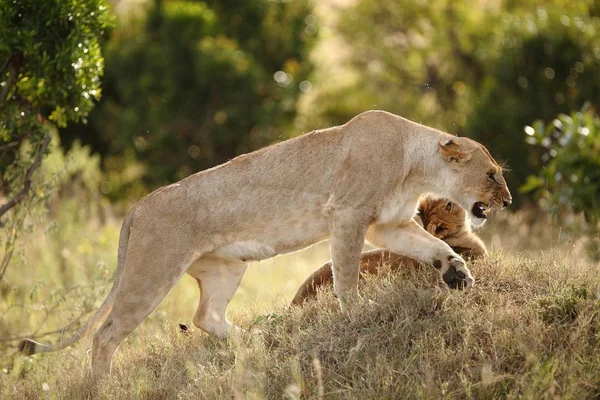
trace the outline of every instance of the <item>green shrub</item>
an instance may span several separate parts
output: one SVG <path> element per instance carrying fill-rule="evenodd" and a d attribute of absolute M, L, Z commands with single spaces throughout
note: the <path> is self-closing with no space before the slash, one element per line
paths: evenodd
<path fill-rule="evenodd" d="M 600 215 L 600 118 L 589 106 L 585 106 L 582 110 L 569 115 L 561 114 L 549 123 L 539 120 L 525 127 L 526 139 L 527 143 L 540 149 L 543 166 L 536 175 L 531 175 L 520 191 L 532 194 L 540 201 L 542 206 L 556 217 L 569 213 L 584 216 L 583 233 L 592 237 L 589 243 L 590 254 L 596 258 L 600 257 L 600 244 L 597 238 Z"/>
<path fill-rule="evenodd" d="M 600 40 L 597 34 L 600 30 L 600 21 L 594 14 L 593 4 L 582 2 L 567 8 L 557 2 L 534 9 L 525 10 L 504 16 L 502 37 L 497 38 L 501 45 L 499 54 L 489 66 L 489 74 L 481 83 L 474 100 L 473 107 L 463 133 L 484 143 L 498 158 L 506 161 L 512 170 L 509 174 L 509 181 L 515 193 L 533 171 L 541 171 L 540 153 L 523 141 L 522 127 L 536 119 L 550 120 L 560 113 L 568 113 L 581 108 L 586 101 L 600 108 L 600 82 L 597 78 L 600 74 Z"/>

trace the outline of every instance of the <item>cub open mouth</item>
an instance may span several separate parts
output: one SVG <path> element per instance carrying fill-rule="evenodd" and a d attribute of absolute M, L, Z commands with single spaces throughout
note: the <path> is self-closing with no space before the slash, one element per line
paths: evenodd
<path fill-rule="evenodd" d="M 487 217 L 486 213 L 488 209 L 487 205 L 482 202 L 475 202 L 472 209 L 472 214 L 476 217 L 482 219 L 486 219 Z"/>

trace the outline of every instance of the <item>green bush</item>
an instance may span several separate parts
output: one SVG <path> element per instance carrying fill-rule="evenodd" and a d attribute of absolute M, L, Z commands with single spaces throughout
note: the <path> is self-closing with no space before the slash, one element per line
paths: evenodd
<path fill-rule="evenodd" d="M 103 72 L 103 62 L 99 40 L 110 21 L 106 3 L 102 0 L 78 0 L 70 1 L 50 0 L 32 0 L 28 1 L 4 1 L 0 3 L 0 54 L 2 87 L 0 137 L 5 142 L 12 137 L 24 134 L 38 124 L 37 112 L 54 121 L 60 126 L 65 126 L 68 121 L 79 121 L 86 117 L 93 106 L 93 100 L 100 98 L 100 78 Z"/>
<path fill-rule="evenodd" d="M 536 175 L 531 175 L 521 189 L 522 193 L 532 193 L 536 199 L 540 201 L 543 207 L 557 217 L 566 213 L 583 214 L 585 234 L 597 236 L 600 219 L 600 118 L 587 104 L 581 111 L 571 113 L 570 115 L 562 114 L 547 124 L 539 119 L 530 126 L 525 126 L 526 142 L 542 151 L 541 159 L 543 166 Z M 600 255 L 600 249 L 597 239 L 590 242 L 590 252 L 597 259 Z"/>
<path fill-rule="evenodd" d="M 540 120 L 536 121 L 530 126 L 525 126 L 526 139 L 529 144 L 543 149 L 542 160 L 544 165 L 539 174 L 530 176 L 526 184 L 521 189 L 525 192 L 535 192 L 536 198 L 545 200 L 548 210 L 555 214 L 567 210 L 583 214 L 587 222 L 594 224 L 600 220 L 600 117 L 588 107 L 584 107 L 581 111 L 571 113 L 570 115 L 562 114 L 547 124 Z"/>
<path fill-rule="evenodd" d="M 52 124 L 64 127 L 70 121 L 84 122 L 94 103 L 100 96 L 100 79 L 103 73 L 104 63 L 100 49 L 100 40 L 111 19 L 104 0 L 31 0 L 27 1 L 0 1 L 0 219 L 0 228 L 4 226 L 6 234 L 0 235 L 0 246 L 4 248 L 3 257 L 0 261 L 0 281 L 5 272 L 14 250 L 14 243 L 28 214 L 46 198 L 39 193 L 48 191 L 31 190 L 34 174 L 50 144 Z"/>

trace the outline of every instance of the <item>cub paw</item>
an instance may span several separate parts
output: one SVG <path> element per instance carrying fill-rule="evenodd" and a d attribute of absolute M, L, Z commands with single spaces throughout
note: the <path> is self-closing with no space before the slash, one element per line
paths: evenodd
<path fill-rule="evenodd" d="M 443 281 L 452 289 L 470 289 L 474 283 L 474 279 L 468 269 L 467 269 L 465 261 L 460 256 L 451 254 L 446 256 L 446 258 L 441 260 L 435 260 L 433 264 L 441 273 Z"/>

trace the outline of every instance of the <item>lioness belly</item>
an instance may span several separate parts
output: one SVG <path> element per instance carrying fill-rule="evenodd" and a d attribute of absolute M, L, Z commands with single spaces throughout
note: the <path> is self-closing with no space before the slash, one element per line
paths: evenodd
<path fill-rule="evenodd" d="M 301 218 L 290 218 L 271 223 L 265 222 L 255 224 L 251 237 L 245 237 L 243 241 L 234 239 L 212 252 L 218 256 L 246 261 L 258 261 L 270 258 L 276 255 L 296 251 L 326 239 L 329 233 L 327 219 L 322 215 L 317 218 L 310 218 L 305 215 Z"/>
<path fill-rule="evenodd" d="M 257 261 L 273 257 L 277 254 L 276 250 L 271 246 L 252 240 L 247 241 L 241 241 L 228 244 L 221 247 L 214 251 L 214 254 L 225 258 L 238 259 L 244 261 Z"/>

